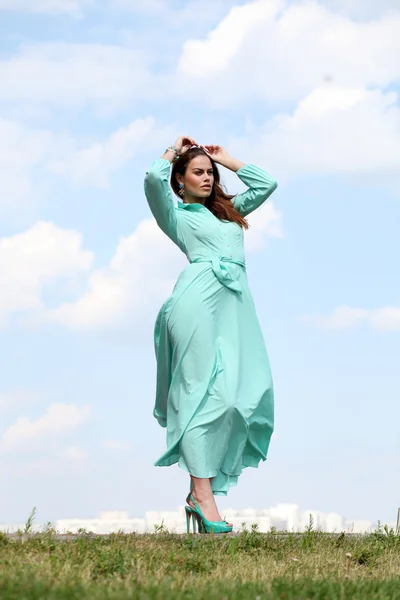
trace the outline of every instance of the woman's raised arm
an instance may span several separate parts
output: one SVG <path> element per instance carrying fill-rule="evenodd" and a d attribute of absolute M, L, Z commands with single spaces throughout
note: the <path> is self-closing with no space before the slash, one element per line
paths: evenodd
<path fill-rule="evenodd" d="M 244 192 L 237 195 L 232 199 L 235 209 L 244 217 L 245 217 L 262 205 L 278 186 L 277 182 L 264 170 L 252 164 L 246 164 L 230 156 L 226 150 L 219 146 L 204 146 L 205 151 L 211 156 L 214 161 L 230 170 L 235 172 L 242 181 L 250 188 Z"/>
<path fill-rule="evenodd" d="M 278 185 L 277 181 L 261 168 L 251 164 L 247 164 L 241 168 L 236 172 L 237 176 L 247 185 L 249 189 L 235 196 L 232 201 L 236 210 L 244 217 L 251 213 L 262 205 L 276 189 Z"/>
<path fill-rule="evenodd" d="M 176 212 L 169 183 L 170 171 L 171 164 L 177 156 L 181 154 L 195 144 L 193 139 L 182 136 L 177 139 L 174 146 L 168 147 L 162 157 L 153 162 L 151 167 L 146 174 L 144 182 L 145 195 L 152 213 L 161 229 L 174 243 L 178 244 Z"/>

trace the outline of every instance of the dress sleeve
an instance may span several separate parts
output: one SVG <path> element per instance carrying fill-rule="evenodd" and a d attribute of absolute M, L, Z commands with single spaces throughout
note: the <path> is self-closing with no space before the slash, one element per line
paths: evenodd
<path fill-rule="evenodd" d="M 159 159 L 155 160 L 146 175 L 144 182 L 145 195 L 151 211 L 158 225 L 161 229 L 173 242 L 178 244 L 176 210 L 173 201 L 169 181 L 171 163 L 165 159 Z"/>
<path fill-rule="evenodd" d="M 251 164 L 247 164 L 236 172 L 239 178 L 250 188 L 244 192 L 237 195 L 232 199 L 235 208 L 242 216 L 246 216 L 261 206 L 274 191 L 277 187 L 277 181 L 262 169 Z"/>

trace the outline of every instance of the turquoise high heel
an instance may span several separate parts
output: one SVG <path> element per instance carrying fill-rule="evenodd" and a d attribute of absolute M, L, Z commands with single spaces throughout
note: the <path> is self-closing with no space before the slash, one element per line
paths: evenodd
<path fill-rule="evenodd" d="M 225 533 L 230 533 L 234 527 L 227 525 L 226 521 L 221 521 L 213 522 L 205 518 L 191 492 L 188 497 L 190 501 L 194 504 L 195 508 L 189 506 L 185 507 L 186 513 L 187 532 L 189 533 L 190 529 L 190 518 L 192 518 L 193 524 L 193 531 L 195 534 L 195 522 L 196 520 L 199 533 L 204 533 L 208 534 L 212 533 L 216 534 Z"/>
<path fill-rule="evenodd" d="M 193 533 L 196 533 L 196 520 L 194 514 L 194 509 L 189 504 L 190 498 L 193 488 L 193 483 L 194 482 L 190 481 L 190 491 L 186 499 L 187 506 L 185 506 L 186 516 L 186 522 L 187 532 L 189 535 L 190 531 L 190 525 L 192 521 L 193 529 Z"/>
<path fill-rule="evenodd" d="M 193 533 L 196 533 L 196 519 L 194 513 L 195 512 L 193 508 L 189 506 L 185 506 L 186 516 L 186 522 L 187 534 L 191 533 L 190 532 L 190 530 L 191 522 L 193 529 Z"/>

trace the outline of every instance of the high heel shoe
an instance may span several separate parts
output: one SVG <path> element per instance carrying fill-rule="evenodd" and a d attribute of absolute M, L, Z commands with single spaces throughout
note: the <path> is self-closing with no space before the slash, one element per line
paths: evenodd
<path fill-rule="evenodd" d="M 195 512 L 193 508 L 189 506 L 185 506 L 186 518 L 186 522 L 187 534 L 191 533 L 190 532 L 191 523 L 192 521 L 193 533 L 196 533 L 196 519 L 194 513 Z"/>
<path fill-rule="evenodd" d="M 196 533 L 195 528 L 195 523 L 196 521 L 199 533 L 205 533 L 207 534 L 212 533 L 216 534 L 223 533 L 230 533 L 234 527 L 227 525 L 226 521 L 210 521 L 205 518 L 195 499 L 190 492 L 188 498 L 193 504 L 195 508 L 188 506 L 185 507 L 186 515 L 187 532 L 190 533 L 190 521 L 192 518 L 193 526 L 193 533 Z"/>

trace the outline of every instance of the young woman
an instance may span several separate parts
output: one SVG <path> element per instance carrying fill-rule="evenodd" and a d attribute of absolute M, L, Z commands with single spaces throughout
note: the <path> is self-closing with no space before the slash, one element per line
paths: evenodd
<path fill-rule="evenodd" d="M 226 495 L 230 487 L 235 485 L 244 467 L 255 467 L 266 458 L 273 427 L 273 387 L 268 357 L 247 279 L 243 244 L 245 231 L 248 227 L 245 217 L 261 205 L 277 187 L 276 181 L 260 168 L 234 159 L 220 146 L 198 146 L 192 138 L 180 137 L 151 167 L 145 177 L 145 193 L 151 210 L 160 228 L 186 255 L 190 263 L 179 276 L 173 291 L 160 310 L 155 327 L 155 345 L 157 364 L 157 384 L 154 416 L 162 427 L 167 427 L 167 451 L 156 461 L 155 466 L 168 466 L 176 463 L 190 474 L 190 492 L 186 500 L 187 531 L 193 518 L 193 531 L 197 522 L 199 531 L 219 533 L 232 531 L 232 526 L 221 519 L 214 499 L 214 495 Z M 243 193 L 231 197 L 222 190 L 217 163 L 233 171 L 249 188 Z M 173 202 L 170 185 L 179 199 L 176 208 Z"/>

